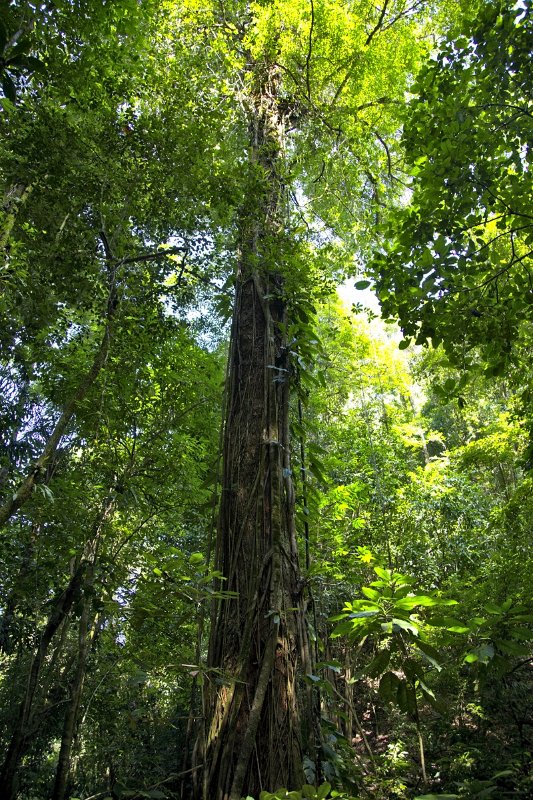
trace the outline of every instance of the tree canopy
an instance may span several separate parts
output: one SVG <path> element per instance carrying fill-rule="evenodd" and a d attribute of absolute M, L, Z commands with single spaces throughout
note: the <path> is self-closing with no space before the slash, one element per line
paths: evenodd
<path fill-rule="evenodd" d="M 532 538 L 531 274 L 531 2 L 310 0 L 264 2 L 176 0 L 58 0 L 42 2 L 0 1 L 0 795 L 7 800 L 162 798 L 220 800 L 531 797 Z M 358 290 L 376 289 L 382 318 L 342 305 L 335 288 L 348 280 Z"/>

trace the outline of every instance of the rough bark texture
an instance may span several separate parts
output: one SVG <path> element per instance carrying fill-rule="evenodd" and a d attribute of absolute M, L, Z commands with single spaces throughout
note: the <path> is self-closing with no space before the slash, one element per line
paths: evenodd
<path fill-rule="evenodd" d="M 282 139 L 282 123 L 277 106 L 275 71 L 264 69 L 251 105 L 251 170 L 256 186 L 241 217 L 240 249 L 232 330 L 223 458 L 223 482 L 215 566 L 225 575 L 223 589 L 238 593 L 236 599 L 221 601 L 213 621 L 209 652 L 210 681 L 208 686 L 206 743 L 203 795 L 206 800 L 237 800 L 248 793 L 258 798 L 260 790 L 300 786 L 304 783 L 301 705 L 298 701 L 297 675 L 306 672 L 306 634 L 303 620 L 294 519 L 294 497 L 289 458 L 289 376 L 288 349 L 284 333 L 286 318 L 282 271 L 276 260 L 277 238 L 282 235 L 283 192 L 277 169 Z"/>

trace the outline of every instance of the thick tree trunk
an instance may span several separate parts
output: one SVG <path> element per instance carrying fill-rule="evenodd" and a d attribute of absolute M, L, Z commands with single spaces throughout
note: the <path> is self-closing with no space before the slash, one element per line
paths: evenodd
<path fill-rule="evenodd" d="M 294 523 L 294 494 L 290 468 L 289 415 L 289 366 L 286 336 L 286 314 L 279 240 L 283 235 L 282 189 L 278 174 L 282 122 L 277 107 L 275 73 L 264 68 L 260 89 L 254 98 L 251 125 L 251 173 L 256 182 L 246 212 L 242 212 L 239 262 L 231 339 L 229 379 L 225 425 L 223 481 L 217 544 L 216 566 L 226 577 L 222 588 L 238 594 L 235 599 L 221 601 L 213 621 L 209 652 L 210 679 L 203 793 L 205 800 L 238 800 L 246 793 L 258 797 L 260 791 L 284 786 L 294 788 L 303 785 L 302 708 L 299 698 L 298 677 L 309 668 Z"/>

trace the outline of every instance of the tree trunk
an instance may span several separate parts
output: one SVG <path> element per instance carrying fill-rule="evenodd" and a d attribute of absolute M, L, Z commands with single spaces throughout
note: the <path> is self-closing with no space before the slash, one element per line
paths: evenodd
<path fill-rule="evenodd" d="M 70 753 L 75 731 L 86 666 L 88 639 L 87 629 L 91 605 L 90 592 L 93 583 L 103 525 L 114 507 L 116 500 L 116 493 L 109 493 L 102 502 L 102 508 L 94 522 L 91 537 L 86 543 L 83 556 L 67 587 L 58 597 L 39 641 L 38 647 L 31 664 L 26 693 L 20 707 L 19 715 L 0 777 L 0 795 L 3 800 L 12 800 L 16 793 L 15 785 L 16 775 L 20 761 L 26 749 L 28 739 L 34 732 L 32 724 L 35 712 L 35 697 L 41 675 L 42 666 L 52 639 L 61 625 L 66 622 L 75 600 L 84 592 L 79 634 L 79 644 L 76 670 L 71 687 L 71 699 L 66 712 L 56 780 L 54 788 L 54 798 L 60 798 L 65 791 L 70 763 Z"/>
<path fill-rule="evenodd" d="M 52 611 L 40 638 L 37 650 L 32 661 L 25 695 L 20 707 L 19 714 L 2 769 L 0 777 L 0 794 L 3 800 L 11 800 L 15 795 L 15 780 L 19 762 L 25 750 L 32 717 L 33 701 L 38 684 L 42 666 L 51 641 L 59 627 L 69 613 L 72 605 L 80 590 L 86 564 L 82 563 L 72 577 L 67 587 L 59 596 Z"/>
<path fill-rule="evenodd" d="M 77 730 L 80 705 L 86 673 L 88 650 L 94 627 L 95 620 L 91 618 L 91 613 L 94 578 L 103 526 L 114 508 L 116 501 L 116 494 L 110 491 L 102 502 L 102 508 L 94 523 L 91 537 L 85 548 L 85 555 L 88 559 L 83 590 L 84 594 L 79 625 L 78 649 L 75 672 L 70 685 L 70 698 L 65 715 L 57 768 L 52 796 L 52 800 L 64 800 L 71 767 L 71 753 Z"/>
<path fill-rule="evenodd" d="M 287 316 L 279 242 L 283 236 L 283 192 L 278 170 L 282 140 L 282 121 L 277 106 L 277 77 L 274 68 L 256 64 L 257 92 L 250 102 L 251 190 L 246 210 L 241 215 L 238 270 L 232 328 L 223 453 L 223 481 L 215 564 L 225 577 L 222 589 L 237 593 L 236 598 L 220 601 L 212 624 L 208 662 L 210 672 L 203 795 L 206 800 L 238 800 L 247 793 L 257 797 L 262 789 L 295 788 L 304 784 L 302 740 L 303 704 L 299 702 L 298 675 L 309 669 L 294 520 L 294 495 L 290 466 L 289 417 L 289 360 L 285 333 Z"/>
<path fill-rule="evenodd" d="M 83 606 L 79 626 L 78 654 L 75 672 L 70 687 L 70 699 L 65 716 L 55 781 L 51 800 L 64 800 L 70 771 L 72 745 L 75 738 L 81 699 L 85 677 L 88 648 L 91 636 L 90 614 L 91 602 L 90 596 L 86 595 L 83 602 Z"/>

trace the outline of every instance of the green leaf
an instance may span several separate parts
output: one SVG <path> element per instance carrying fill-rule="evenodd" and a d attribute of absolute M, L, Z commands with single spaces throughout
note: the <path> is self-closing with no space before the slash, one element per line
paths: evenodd
<path fill-rule="evenodd" d="M 370 677 L 377 677 L 382 674 L 388 665 L 390 660 L 391 654 L 390 650 L 384 649 L 374 658 L 364 670 L 365 673 Z"/>
<path fill-rule="evenodd" d="M 12 66 L 25 68 L 31 71 L 44 71 L 44 63 L 35 57 L 27 55 L 17 55 L 7 60 L 6 64 L 10 67 Z"/>
<path fill-rule="evenodd" d="M 383 675 L 380 681 L 378 691 L 379 695 L 387 702 L 395 702 L 396 697 L 400 680 L 396 674 L 389 671 Z"/>
<path fill-rule="evenodd" d="M 464 658 L 464 662 L 467 663 L 473 663 L 477 662 L 479 657 L 477 653 L 475 652 L 469 652 Z"/>
<path fill-rule="evenodd" d="M 367 597 L 372 600 L 377 600 L 381 598 L 382 597 L 381 593 L 376 590 L 369 587 L 362 587 L 361 592 Z"/>
<path fill-rule="evenodd" d="M 7 99 L 13 102 L 17 101 L 16 100 L 16 88 L 14 82 L 8 74 L 4 72 L 2 79 L 2 85 L 3 91 Z"/>
<path fill-rule="evenodd" d="M 413 658 L 407 658 L 403 663 L 403 670 L 405 674 L 409 681 L 414 684 L 416 680 L 423 677 L 424 673 L 422 665 Z"/>
<path fill-rule="evenodd" d="M 427 624 L 432 627 L 436 627 L 441 628 L 448 629 L 448 627 L 466 627 L 463 622 L 453 617 L 435 616 L 431 616 L 426 619 Z M 471 630 L 468 627 L 467 630 Z"/>
<path fill-rule="evenodd" d="M 521 641 L 528 641 L 533 639 L 533 630 L 528 628 L 517 627 L 509 629 L 509 634 L 513 639 L 517 639 Z"/>
<path fill-rule="evenodd" d="M 350 634 L 353 630 L 353 624 L 351 619 L 347 619 L 342 622 L 334 628 L 330 635 L 330 638 L 335 638 L 346 635 Z"/>
<path fill-rule="evenodd" d="M 380 612 L 377 610 L 364 610 L 366 611 L 355 612 L 349 615 L 351 619 L 362 619 L 371 617 L 376 616 Z"/>
<path fill-rule="evenodd" d="M 403 678 L 402 680 L 400 680 L 397 688 L 396 699 L 396 703 L 400 710 L 404 713 L 408 711 L 408 687 L 406 682 Z"/>
<path fill-rule="evenodd" d="M 419 683 L 420 687 L 425 695 L 430 698 L 434 700 L 436 700 L 436 698 L 434 692 L 420 679 L 419 678 Z"/>
<path fill-rule="evenodd" d="M 329 669 L 337 674 L 341 674 L 341 666 L 339 662 L 318 662 L 314 667 L 319 670 L 322 669 Z"/>
<path fill-rule="evenodd" d="M 391 571 L 378 566 L 374 566 L 373 568 L 375 573 L 383 580 L 388 581 L 392 580 L 391 579 Z"/>
<path fill-rule="evenodd" d="M 30 50 L 31 44 L 30 40 L 27 38 L 20 38 L 17 42 L 12 48 L 10 52 L 11 52 L 12 56 L 19 56 L 26 53 Z"/>
<path fill-rule="evenodd" d="M 425 249 L 422 255 L 419 260 L 419 264 L 426 269 L 432 267 L 434 260 L 433 254 L 430 249 Z"/>
<path fill-rule="evenodd" d="M 524 622 L 533 622 L 533 614 L 529 614 L 519 613 L 521 614 L 516 614 L 513 618 L 514 620 Z"/>
<path fill-rule="evenodd" d="M 468 663 L 473 663 L 473 661 L 478 661 L 483 664 L 488 664 L 490 660 L 494 657 L 495 652 L 494 647 L 490 642 L 484 642 L 473 651 L 473 654 L 475 654 L 476 658 L 472 660 L 465 656 L 465 660 Z"/>
<path fill-rule="evenodd" d="M 397 600 L 394 607 L 403 610 L 411 610 L 418 606 L 430 607 L 431 606 L 439 605 L 440 601 L 436 598 L 426 595 L 420 595 L 416 596 L 407 597 Z"/>
<path fill-rule="evenodd" d="M 479 659 L 483 664 L 487 664 L 494 656 L 494 646 L 488 642 L 483 643 L 485 644 L 480 645 L 477 649 Z"/>
<path fill-rule="evenodd" d="M 528 646 L 519 644 L 515 642 L 507 640 L 494 640 L 495 645 L 497 646 L 500 651 L 508 655 L 517 656 L 526 656 L 530 655 L 530 649 Z"/>
<path fill-rule="evenodd" d="M 440 672 L 442 668 L 439 662 L 439 655 L 438 651 L 426 642 L 422 641 L 419 637 L 416 642 L 416 649 L 420 651 L 422 656 L 434 667 Z"/>
<path fill-rule="evenodd" d="M 451 378 L 448 378 L 444 383 L 443 388 L 444 392 L 448 394 L 453 392 L 456 387 L 457 383 L 455 379 Z"/>
<path fill-rule="evenodd" d="M 416 796 L 413 800 L 456 800 L 460 796 L 455 794 L 426 794 L 424 795 Z"/>
<path fill-rule="evenodd" d="M 358 290 L 364 290 L 371 286 L 371 282 L 368 280 L 359 280 L 361 281 L 357 281 L 354 285 L 354 288 Z"/>
<path fill-rule="evenodd" d="M 417 708 L 416 695 L 415 691 L 412 685 L 405 680 L 400 680 L 397 688 L 396 703 L 402 712 L 414 714 Z"/>
<path fill-rule="evenodd" d="M 341 620 L 347 619 L 348 613 L 346 612 L 343 613 L 341 613 L 333 615 L 328 618 L 328 622 L 335 622 Z"/>
<path fill-rule="evenodd" d="M 397 618 L 393 618 L 392 621 L 393 629 L 399 629 L 404 630 L 414 635 L 414 636 L 418 636 L 419 632 L 419 628 L 411 622 L 406 620 Z"/>

